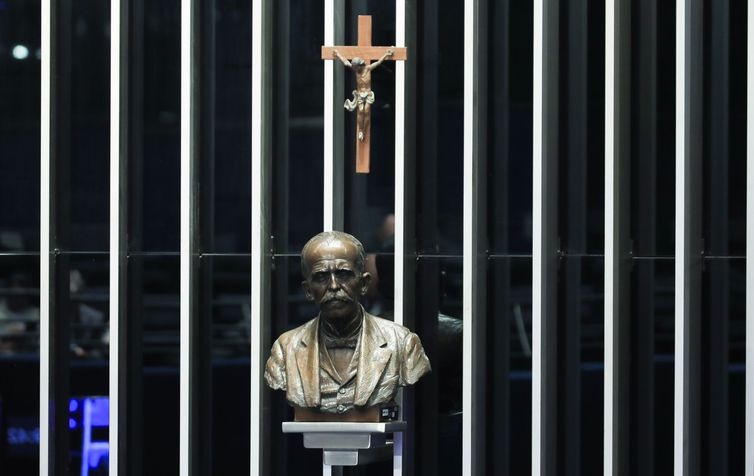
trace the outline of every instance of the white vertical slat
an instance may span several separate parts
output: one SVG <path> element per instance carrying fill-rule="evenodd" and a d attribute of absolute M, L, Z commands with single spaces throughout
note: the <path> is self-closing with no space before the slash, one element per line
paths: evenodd
<path fill-rule="evenodd" d="M 698 202 L 701 153 L 701 120 L 700 116 L 701 88 L 701 64 L 702 0 L 685 0 L 676 2 L 676 93 L 675 142 L 676 152 L 675 253 L 675 325 L 674 390 L 675 394 L 674 421 L 674 472 L 676 476 L 697 475 L 700 462 L 699 432 L 700 390 L 699 382 L 701 370 L 699 360 L 700 345 L 699 310 L 699 299 L 701 270 L 701 229 L 699 216 L 701 208 Z"/>
<path fill-rule="evenodd" d="M 192 79 L 193 61 L 192 27 L 194 20 L 194 0 L 181 0 L 181 130 L 180 153 L 180 322 L 180 420 L 179 463 L 181 476 L 190 476 L 190 431 L 191 385 L 190 358 L 192 351 L 190 346 L 191 280 L 191 238 L 192 222 L 191 203 L 192 181 L 192 146 L 194 141 L 192 123 L 194 105 L 192 101 L 192 90 L 194 86 Z"/>
<path fill-rule="evenodd" d="M 51 367 L 50 356 L 50 293 L 51 289 L 50 258 L 50 222 L 51 218 L 50 207 L 51 176 L 50 169 L 52 124 L 51 119 L 51 89 L 52 85 L 51 70 L 52 53 L 51 48 L 52 14 L 51 7 L 52 0 L 41 0 L 41 77 L 40 162 L 40 399 L 39 470 L 41 476 L 47 476 L 49 467 L 50 434 L 49 430 L 50 418 L 49 388 Z"/>
<path fill-rule="evenodd" d="M 394 294 L 394 321 L 399 324 L 404 325 L 404 276 L 405 234 L 405 186 L 405 114 L 406 66 L 404 61 L 395 61 L 396 72 L 395 101 L 396 105 L 395 122 L 395 235 Z M 406 7 L 405 0 L 396 0 L 396 47 L 406 47 Z"/>
<path fill-rule="evenodd" d="M 323 231 L 330 231 L 334 229 L 335 197 L 334 188 L 335 184 L 334 123 L 335 106 L 334 101 L 334 61 L 328 60 L 324 62 L 324 182 Z M 334 45 L 335 33 L 335 13 L 334 0 L 324 0 L 324 39 L 325 45 Z"/>
<path fill-rule="evenodd" d="M 253 0 L 252 5 L 252 106 L 251 129 L 252 150 L 251 185 L 251 207 L 252 211 L 251 230 L 252 251 L 251 262 L 251 326 L 250 330 L 251 350 L 251 453 L 250 471 L 252 475 L 262 474 L 263 463 L 263 451 L 262 393 L 264 389 L 261 357 L 266 350 L 262 348 L 263 344 L 262 320 L 270 318 L 264 315 L 263 287 L 264 281 L 264 238 L 262 234 L 264 230 L 263 175 L 263 143 L 262 139 L 263 121 L 263 54 L 263 0 Z"/>
<path fill-rule="evenodd" d="M 543 231 L 542 227 L 544 202 L 543 198 L 544 184 L 543 166 L 544 94 L 543 86 L 544 60 L 544 0 L 534 0 L 533 9 L 533 155 L 532 251 L 532 404 L 532 476 L 542 475 L 542 419 L 543 359 L 542 353 L 543 331 L 542 313 L 543 265 L 544 254 L 543 247 Z"/>
<path fill-rule="evenodd" d="M 110 411 L 109 434 L 109 475 L 114 476 L 118 475 L 119 421 L 118 409 L 120 396 L 119 387 L 120 361 L 119 363 L 119 334 L 121 320 L 125 318 L 119 311 L 120 286 L 119 277 L 121 232 L 120 227 L 120 197 L 121 171 L 120 162 L 121 138 L 120 129 L 127 124 L 121 124 L 121 5 L 121 0 L 111 0 L 110 97 L 110 142 L 109 239 L 109 328 L 110 335 L 109 349 L 109 399 Z"/>
<path fill-rule="evenodd" d="M 463 410 L 462 429 L 462 459 L 464 476 L 473 476 L 474 457 L 473 438 L 473 416 L 475 411 L 474 404 L 473 354 L 474 304 L 474 287 L 483 284 L 475 282 L 476 276 L 474 272 L 474 242 L 477 238 L 474 234 L 474 159 L 475 105 L 475 74 L 476 62 L 474 41 L 475 35 L 475 0 L 464 0 L 464 53 L 463 164 L 463 285 L 463 355 L 462 359 L 463 371 L 463 385 L 462 406 Z"/>
<path fill-rule="evenodd" d="M 404 326 L 405 298 L 404 294 L 405 254 L 406 205 L 405 196 L 406 179 L 405 158 L 405 146 L 406 66 L 404 61 L 395 61 L 396 73 L 395 98 L 396 109 L 395 118 L 395 191 L 394 274 L 394 322 Z M 396 0 L 396 21 L 395 25 L 396 37 L 395 47 L 406 47 L 406 0 Z M 394 434 L 394 457 L 393 472 L 394 476 L 401 476 L 403 472 L 403 432 Z M 398 397 L 402 400 L 403 394 Z"/>
<path fill-rule="evenodd" d="M 615 475 L 615 453 L 613 433 L 615 397 L 614 393 L 615 381 L 615 349 L 614 344 L 616 327 L 613 323 L 617 316 L 615 305 L 615 283 L 617 270 L 616 249 L 616 229 L 615 146 L 616 127 L 615 120 L 615 48 L 616 0 L 607 0 L 605 7 L 605 157 L 605 224 L 604 317 L 604 434 L 604 476 Z"/>
<path fill-rule="evenodd" d="M 676 216 L 675 239 L 676 245 L 675 258 L 675 311 L 676 315 L 675 326 L 675 345 L 674 388 L 675 396 L 674 419 L 674 471 L 676 476 L 685 476 L 684 459 L 685 445 L 684 436 L 686 432 L 687 422 L 685 418 L 685 406 L 688 402 L 683 398 L 684 392 L 684 342 L 684 333 L 685 329 L 683 292 L 677 292 L 683 287 L 685 274 L 683 257 L 685 253 L 684 226 L 683 215 L 679 216 L 677 211 L 682 210 L 685 200 L 684 151 L 685 139 L 684 135 L 685 95 L 685 0 L 678 0 L 676 4 L 676 161 Z"/>
<path fill-rule="evenodd" d="M 746 396 L 745 476 L 754 476 L 754 8 L 750 2 L 748 6 L 747 37 L 747 204 L 746 285 Z"/>

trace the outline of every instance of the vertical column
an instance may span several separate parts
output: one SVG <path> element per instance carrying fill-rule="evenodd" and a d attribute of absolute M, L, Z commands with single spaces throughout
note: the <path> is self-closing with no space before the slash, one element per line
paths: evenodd
<path fill-rule="evenodd" d="M 125 388 L 130 370 L 127 348 L 128 344 L 127 283 L 128 209 L 128 104 L 129 6 L 125 0 L 111 0 L 110 102 L 110 141 L 109 278 L 110 353 L 109 358 L 109 396 L 110 400 L 109 453 L 109 474 L 113 476 L 129 474 L 126 468 L 134 464 L 128 461 L 139 456 L 128 453 L 129 416 L 127 412 L 128 399 Z M 124 387 L 121 393 L 121 382 Z"/>
<path fill-rule="evenodd" d="M 700 461 L 700 357 L 701 345 L 700 341 L 701 245 L 701 208 L 699 203 L 701 166 L 702 134 L 702 0 L 679 0 L 676 5 L 676 239 L 675 264 L 675 398 L 674 421 L 674 471 L 676 476 L 691 476 L 699 473 Z"/>
<path fill-rule="evenodd" d="M 51 440 L 52 433 L 50 426 L 53 421 L 51 413 L 51 402 L 55 397 L 51 394 L 55 382 L 52 378 L 51 357 L 54 353 L 50 322 L 54 273 L 51 266 L 54 262 L 52 237 L 54 238 L 53 230 L 51 192 L 54 188 L 52 181 L 52 159 L 54 155 L 53 142 L 54 138 L 53 83 L 52 66 L 55 59 L 52 37 L 59 30 L 53 14 L 58 4 L 56 0 L 42 0 L 41 5 L 41 105 L 40 134 L 41 144 L 40 171 L 41 175 L 40 190 L 40 431 L 39 454 L 40 464 L 39 471 L 41 476 L 55 475 L 51 452 L 55 445 Z"/>
<path fill-rule="evenodd" d="M 745 464 L 745 476 L 754 476 L 754 9 L 749 4 L 747 16 L 747 219 L 746 248 L 746 395 L 746 430 L 744 454 L 746 459 Z"/>
<path fill-rule="evenodd" d="M 196 123 L 198 118 L 196 101 L 194 91 L 198 86 L 196 74 L 197 47 L 194 43 L 194 26 L 198 20 L 196 13 L 199 0 L 181 0 L 181 107 L 180 178 L 180 311 L 180 438 L 179 447 L 181 476 L 192 476 L 192 432 L 193 428 L 192 407 L 192 371 L 190 367 L 192 350 L 191 329 L 191 321 L 196 299 L 192 292 L 196 272 L 192 255 L 197 251 L 194 231 L 197 226 L 195 213 L 192 207 L 194 194 L 192 189 L 196 183 L 196 171 L 194 167 L 194 156 L 197 152 L 198 134 Z"/>
<path fill-rule="evenodd" d="M 554 0 L 534 0 L 533 51 L 533 240 L 532 301 L 533 338 L 532 387 L 532 476 L 554 476 L 556 469 L 556 397 L 557 311 L 556 307 L 557 289 L 556 277 L 558 260 L 557 221 L 558 113 L 558 78 L 559 58 L 558 49 L 559 21 L 558 2 Z"/>
<path fill-rule="evenodd" d="M 70 129 L 69 113 L 70 109 L 70 39 L 66 25 L 70 24 L 70 6 L 55 0 L 41 0 L 41 54 L 40 167 L 40 437 L 39 444 L 40 476 L 66 474 L 68 463 L 68 393 L 69 327 L 66 306 L 68 299 L 68 257 L 59 251 L 66 246 L 69 186 L 68 176 Z"/>
<path fill-rule="evenodd" d="M 656 256 L 658 203 L 657 198 L 658 120 L 658 8 L 656 0 L 639 0 L 637 7 L 638 40 L 634 43 L 638 60 L 636 77 L 637 137 L 634 156 L 641 175 L 642 186 L 634 201 L 637 205 L 637 220 L 635 230 L 635 253 L 640 256 Z M 642 316 L 632 325 L 636 330 L 636 337 L 631 356 L 636 375 L 642 376 L 631 383 L 635 397 L 635 413 L 631 415 L 631 421 L 635 423 L 635 431 L 631 441 L 631 456 L 636 462 L 635 467 L 638 474 L 652 475 L 654 470 L 655 428 L 655 306 L 656 268 L 654 260 L 646 260 L 632 271 L 636 274 L 634 283 L 642 283 L 634 289 L 633 316 Z"/>
<path fill-rule="evenodd" d="M 340 96 L 337 93 L 343 90 L 344 79 L 343 68 L 336 68 L 336 61 L 324 61 L 324 185 L 323 230 L 342 230 L 344 225 L 344 201 L 343 164 L 344 156 L 343 133 L 344 118 L 342 111 L 342 106 L 336 98 Z M 344 39 L 344 24 L 345 7 L 344 0 L 324 0 L 324 27 L 325 31 L 324 38 L 325 45 L 333 45 L 341 43 Z"/>
<path fill-rule="evenodd" d="M 395 101 L 396 105 L 395 122 L 395 206 L 394 291 L 394 321 L 415 330 L 415 272 L 416 268 L 415 219 L 415 160 L 406 160 L 406 157 L 415 157 L 415 143 L 416 103 L 415 99 L 417 66 L 415 1 L 396 0 L 396 34 L 395 47 L 408 47 L 409 61 L 395 61 L 396 74 Z M 394 475 L 402 475 L 404 466 L 410 468 L 413 457 L 413 421 L 409 421 L 410 426 L 405 439 L 403 433 L 396 433 L 395 438 L 396 452 L 394 460 Z M 404 390 L 399 395 L 404 420 L 413 415 L 413 392 Z"/>
<path fill-rule="evenodd" d="M 184 476 L 209 474 L 211 463 L 211 321 L 209 310 L 209 266 L 204 263 L 201 256 L 201 244 L 208 239 L 212 221 L 211 212 L 211 189 L 212 177 L 214 118 L 212 90 L 213 86 L 214 24 L 214 3 L 210 0 L 183 0 L 181 5 L 181 183 L 180 294 L 180 474 Z"/>
<path fill-rule="evenodd" d="M 631 256 L 629 231 L 630 219 L 629 203 L 630 192 L 630 2 L 626 0 L 608 0 L 606 4 L 605 83 L 605 284 L 604 288 L 605 330 L 604 435 L 604 476 L 627 475 L 629 470 L 628 459 L 629 366 L 629 300 Z"/>
<path fill-rule="evenodd" d="M 703 161 L 703 168 L 707 183 L 705 203 L 710 209 L 706 249 L 712 255 L 727 254 L 729 239 L 729 179 L 731 156 L 729 119 L 730 115 L 730 73 L 731 61 L 730 46 L 731 24 L 729 1 L 710 2 L 707 15 L 709 38 L 705 43 L 709 44 L 708 81 L 706 103 L 709 125 L 706 132 L 709 145 L 705 147 L 706 156 Z M 729 475 L 729 425 L 730 303 L 730 269 L 729 260 L 716 260 L 706 269 L 705 292 L 713 298 L 708 300 L 704 315 L 701 334 L 706 351 L 704 383 L 701 388 L 704 396 L 702 442 L 706 471 Z"/>
<path fill-rule="evenodd" d="M 485 413 L 484 402 L 485 356 L 486 276 L 487 246 L 486 219 L 486 51 L 487 34 L 486 25 L 486 0 L 466 0 L 464 11 L 464 127 L 463 150 L 463 225 L 463 392 L 462 451 L 463 475 L 468 476 L 485 473 Z"/>
<path fill-rule="evenodd" d="M 271 208 L 270 167 L 272 132 L 271 98 L 272 56 L 272 18 L 273 2 L 269 0 L 253 0 L 252 7 L 252 104 L 251 136 L 252 140 L 251 227 L 251 284 L 251 429 L 250 471 L 252 475 L 269 474 L 268 466 L 270 449 L 267 443 L 270 429 L 269 414 L 269 393 L 263 381 L 263 369 L 270 344 L 271 254 Z"/>

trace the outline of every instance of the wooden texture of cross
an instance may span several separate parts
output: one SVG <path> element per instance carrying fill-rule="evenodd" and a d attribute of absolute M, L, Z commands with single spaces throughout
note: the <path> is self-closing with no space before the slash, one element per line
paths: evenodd
<path fill-rule="evenodd" d="M 372 17 L 367 15 L 358 15 L 358 41 L 357 46 L 322 46 L 321 53 L 322 60 L 336 60 L 334 53 L 336 49 L 343 58 L 350 60 L 357 57 L 362 59 L 367 66 L 374 60 L 380 60 L 390 49 L 394 53 L 384 60 L 407 60 L 407 48 L 372 46 Z M 363 139 L 359 139 L 359 123 L 357 110 L 356 155 L 356 173 L 369 173 L 370 165 L 370 145 L 371 127 L 366 128 Z M 367 124 L 372 123 L 368 120 Z"/>

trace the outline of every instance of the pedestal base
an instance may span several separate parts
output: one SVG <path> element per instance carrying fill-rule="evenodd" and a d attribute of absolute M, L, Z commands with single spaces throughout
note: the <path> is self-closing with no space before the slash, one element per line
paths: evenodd
<path fill-rule="evenodd" d="M 287 433 L 299 433 L 303 434 L 304 448 L 323 449 L 323 476 L 342 474 L 339 468 L 343 466 L 354 466 L 379 461 L 389 460 L 392 456 L 394 463 L 393 475 L 402 475 L 402 439 L 400 434 L 406 427 L 406 422 L 364 423 L 340 422 L 294 422 L 282 422 L 282 432 Z M 395 437 L 391 440 L 386 436 L 396 433 Z"/>

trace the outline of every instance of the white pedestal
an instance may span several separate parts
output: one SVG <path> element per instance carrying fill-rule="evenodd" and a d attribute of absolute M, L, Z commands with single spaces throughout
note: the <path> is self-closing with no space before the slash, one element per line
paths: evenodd
<path fill-rule="evenodd" d="M 283 433 L 299 433 L 303 434 L 304 448 L 323 449 L 323 476 L 337 476 L 342 475 L 342 467 L 362 464 L 393 459 L 393 476 L 402 476 L 402 437 L 401 432 L 406 429 L 406 421 L 378 423 L 330 422 L 282 422 L 282 429 Z M 388 434 L 395 434 L 392 440 L 387 438 Z"/>

